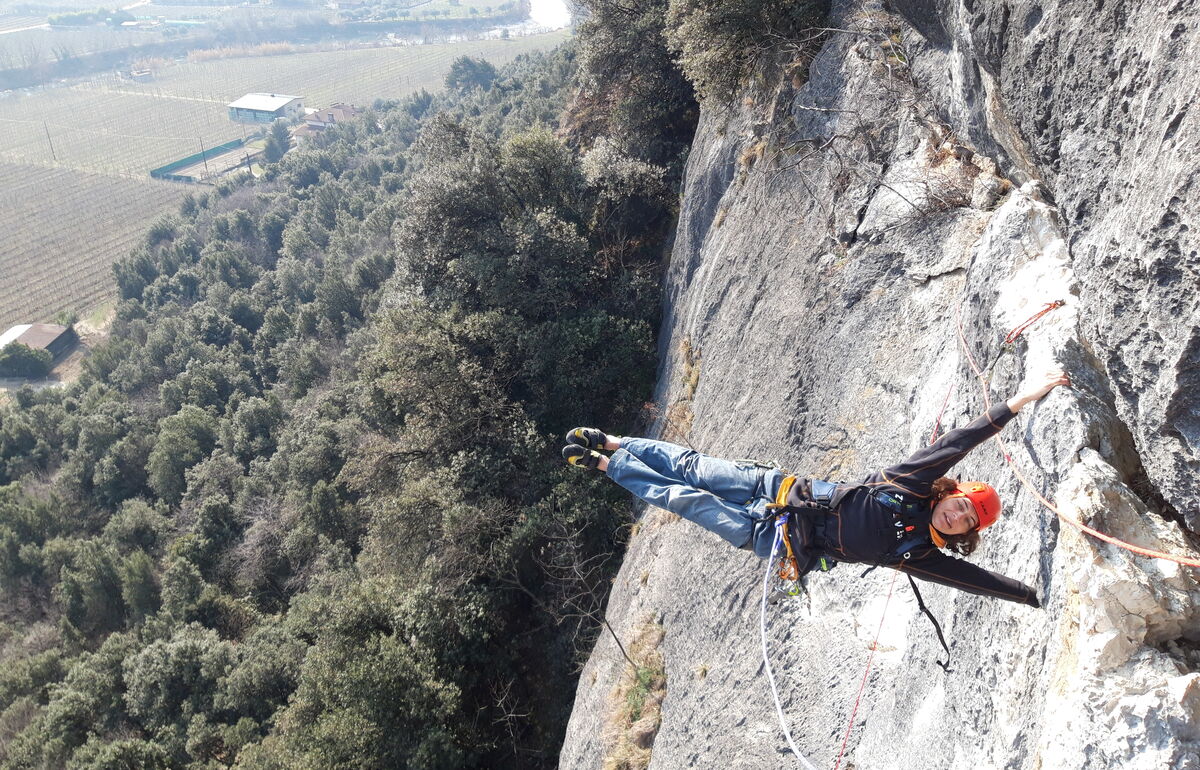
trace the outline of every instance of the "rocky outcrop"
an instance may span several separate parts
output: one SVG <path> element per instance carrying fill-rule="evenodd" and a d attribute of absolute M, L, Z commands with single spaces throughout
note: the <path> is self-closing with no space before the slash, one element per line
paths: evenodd
<path fill-rule="evenodd" d="M 1007 512 L 973 560 L 1040 588 L 1041 611 L 931 586 L 923 594 L 952 641 L 952 674 L 934 665 L 941 648 L 905 584 L 883 569 L 862 577 L 852 565 L 808 578 L 808 594 L 776 604 L 767 616 L 774 668 L 792 733 L 816 767 L 831 767 L 840 749 L 873 639 L 879 641 L 842 767 L 1200 769 L 1200 571 L 1133 555 L 1066 525 L 1033 494 L 1036 489 L 1067 518 L 1155 550 L 1195 555 L 1200 506 L 1200 344 L 1194 196 L 1200 129 L 1191 115 L 1200 42 L 1194 4 L 1065 0 L 898 0 L 894 3 L 842 2 L 803 86 L 749 91 L 733 113 L 705 112 L 689 160 L 683 206 L 668 278 L 658 399 L 665 408 L 687 391 L 691 443 L 715 455 L 769 459 L 815 477 L 855 479 L 927 442 L 945 402 L 942 426 L 964 423 L 1031 373 L 1058 362 L 1070 371 L 1075 384 L 1022 411 L 997 444 L 975 450 L 957 470 L 997 485 Z M 661 511 L 646 512 L 609 599 L 608 618 L 621 634 L 648 612 L 662 624 L 667 688 L 651 768 L 793 768 L 767 686 L 757 632 L 764 563 Z M 607 699 L 625 664 L 611 639 L 602 636 L 582 675 L 561 767 L 600 768 Z M 1065 303 L 1039 320 L 1008 350 L 999 344 L 1007 332 L 1055 299 Z M 698 384 L 679 351 L 685 347 L 702 361 Z M 989 372 L 984 390 L 968 354 Z"/>

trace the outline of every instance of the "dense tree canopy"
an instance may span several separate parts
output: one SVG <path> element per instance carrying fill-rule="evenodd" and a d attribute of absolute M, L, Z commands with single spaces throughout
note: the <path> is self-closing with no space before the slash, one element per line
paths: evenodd
<path fill-rule="evenodd" d="M 547 56 L 522 57 L 502 71 L 466 57 L 453 63 L 445 91 L 383 104 L 290 153 L 284 124 L 274 126 L 263 176 L 187 196 L 114 271 L 120 301 L 110 341 L 92 351 L 79 381 L 66 388 L 16 391 L 0 420 L 0 768 L 553 768 L 575 688 L 579 652 L 590 645 L 629 521 L 628 497 L 598 477 L 567 469 L 557 453 L 562 431 L 577 423 L 632 429 L 654 378 L 659 271 L 698 108 L 693 94 L 736 83 L 766 41 L 799 34 L 824 5 L 709 0 L 583 0 L 590 13 L 576 41 Z M 11 345 L 5 361 L 37 362 Z"/>
<path fill-rule="evenodd" d="M 445 84 L 448 89 L 460 91 L 466 91 L 474 88 L 489 89 L 497 76 L 496 68 L 488 61 L 463 55 L 454 61 L 445 79 Z"/>
<path fill-rule="evenodd" d="M 111 341 L 93 351 L 78 382 L 64 389 L 21 390 L 0 413 L 0 647 L 0 768 L 552 767 L 569 711 L 578 657 L 596 631 L 597 618 L 563 601 L 583 595 L 600 607 L 629 516 L 625 495 L 565 467 L 557 453 L 560 433 L 577 422 L 631 428 L 653 384 L 661 248 L 671 223 L 680 167 L 665 139 L 640 148 L 623 140 L 563 132 L 559 122 L 579 83 L 574 48 L 495 70 L 483 62 L 457 62 L 450 91 L 389 103 L 268 165 L 262 177 L 190 196 L 114 269 L 120 298 Z"/>

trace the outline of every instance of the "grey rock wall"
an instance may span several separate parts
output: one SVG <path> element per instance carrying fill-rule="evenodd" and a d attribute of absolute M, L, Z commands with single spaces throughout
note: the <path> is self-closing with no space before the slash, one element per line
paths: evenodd
<path fill-rule="evenodd" d="M 658 399 L 665 408 L 686 395 L 683 344 L 701 354 L 689 441 L 709 454 L 770 459 L 811 476 L 849 480 L 898 459 L 927 441 L 944 402 L 943 427 L 962 424 L 1014 390 L 1025 375 L 1061 363 L 1076 382 L 1023 411 L 995 443 L 978 448 L 957 468 L 963 477 L 992 481 L 1007 505 L 974 561 L 1039 587 L 1044 607 L 1039 611 L 932 586 L 923 592 L 953 645 L 953 673 L 936 667 L 941 649 L 903 579 L 846 565 L 809 579 L 808 595 L 773 606 L 767 614 L 770 647 L 789 728 L 814 767 L 834 767 L 876 634 L 879 640 L 842 768 L 1200 768 L 1200 571 L 1128 554 L 1065 525 L 1018 480 L 1003 456 L 1066 517 L 1142 546 L 1195 557 L 1200 505 L 1196 428 L 1200 423 L 1194 195 L 1199 130 L 1188 114 L 1200 67 L 1194 3 L 968 0 L 896 0 L 894 13 L 876 2 L 844 2 L 803 87 L 749 92 L 733 114 L 705 113 L 689 161 L 683 207 L 668 276 Z M 759 633 L 763 563 L 663 511 L 647 511 L 614 585 L 607 616 L 623 636 L 648 616 L 661 622 L 668 683 L 651 768 L 786 768 L 802 766 L 787 752 L 763 669 Z M 602 636 L 583 673 L 560 762 L 563 768 L 602 768 L 609 697 L 624 663 L 611 640 Z M 1033 326 L 990 370 L 985 396 L 961 342 L 979 363 L 993 361 L 1007 332 L 1053 299 L 1066 303 Z"/>
<path fill-rule="evenodd" d="M 915 75 L 930 90 L 956 133 L 1006 159 L 1020 177 L 1041 179 L 1054 196 L 1081 284 L 1082 334 L 1093 346 L 1113 389 L 1117 411 L 1135 439 L 1155 494 L 1186 518 L 1192 530 L 1200 529 L 1200 392 L 1200 291 L 1200 203 L 1200 117 L 1194 108 L 1200 86 L 1200 7 L 1184 0 L 1050 0 L 943 0 L 942 20 L 950 39 L 913 37 Z M 909 19 L 921 19 L 923 9 L 913 7 Z"/>

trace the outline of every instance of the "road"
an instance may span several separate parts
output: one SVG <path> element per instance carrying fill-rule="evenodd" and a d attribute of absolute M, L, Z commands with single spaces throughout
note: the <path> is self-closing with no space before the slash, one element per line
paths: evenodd
<path fill-rule="evenodd" d="M 41 23 L 43 24 L 34 25 L 12 29 L 0 30 L 0 35 L 8 34 L 40 29 L 50 29 L 50 25 L 47 23 Z"/>

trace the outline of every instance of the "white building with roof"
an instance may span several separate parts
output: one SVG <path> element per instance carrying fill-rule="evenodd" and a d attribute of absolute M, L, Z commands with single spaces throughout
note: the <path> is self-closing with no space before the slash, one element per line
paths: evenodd
<path fill-rule="evenodd" d="M 242 123 L 268 124 L 279 118 L 290 119 L 303 113 L 302 97 L 269 93 L 250 93 L 227 105 L 230 119 L 235 122 Z"/>

